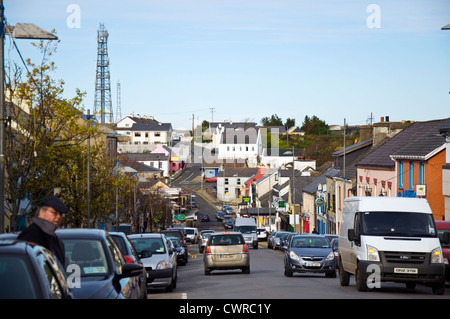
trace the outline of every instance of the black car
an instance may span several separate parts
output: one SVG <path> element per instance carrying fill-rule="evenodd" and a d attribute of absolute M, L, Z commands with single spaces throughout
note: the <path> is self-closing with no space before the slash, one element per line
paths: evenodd
<path fill-rule="evenodd" d="M 187 252 L 182 245 L 179 239 L 174 237 L 169 237 L 169 239 L 172 243 L 177 254 L 177 260 L 180 264 L 181 265 L 185 265 L 188 261 L 188 256 Z"/>
<path fill-rule="evenodd" d="M 72 293 L 67 285 L 67 279 L 65 271 L 61 264 L 53 255 L 50 251 L 41 246 L 21 241 L 11 240 L 0 240 L 0 299 L 72 299 Z"/>
<path fill-rule="evenodd" d="M 69 268 L 79 272 L 80 278 L 79 286 L 72 289 L 73 294 L 75 299 L 139 299 L 139 287 L 134 284 L 135 276 L 139 276 L 142 274 L 143 266 L 135 263 L 126 263 L 123 256 L 114 241 L 108 233 L 102 230 L 94 229 L 60 229 L 56 231 L 57 236 L 63 241 L 65 248 L 65 265 Z"/>
<path fill-rule="evenodd" d="M 209 215 L 203 215 L 201 219 L 201 222 L 210 222 L 210 218 Z"/>
<path fill-rule="evenodd" d="M 133 245 L 125 233 L 121 232 L 109 232 L 109 234 L 116 244 L 123 256 L 126 263 L 135 263 L 143 266 L 143 265 L 139 258 L 138 254 L 135 249 Z M 143 267 L 141 276 L 135 276 L 136 283 L 140 288 L 140 293 L 141 299 L 147 299 L 146 274 L 145 268 Z"/>

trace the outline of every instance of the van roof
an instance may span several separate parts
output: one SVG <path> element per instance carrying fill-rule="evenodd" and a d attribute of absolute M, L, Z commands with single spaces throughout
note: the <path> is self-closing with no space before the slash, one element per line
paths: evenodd
<path fill-rule="evenodd" d="M 412 212 L 432 214 L 431 209 L 426 199 L 420 198 L 389 197 L 381 197 L 352 197 L 344 199 L 348 203 L 354 203 L 358 205 L 358 211 L 393 211 Z"/>

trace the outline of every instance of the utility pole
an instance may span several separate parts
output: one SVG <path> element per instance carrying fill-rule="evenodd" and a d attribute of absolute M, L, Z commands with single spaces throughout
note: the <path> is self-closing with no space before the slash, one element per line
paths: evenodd
<path fill-rule="evenodd" d="M 211 112 L 211 124 L 213 121 L 213 115 L 215 108 L 212 107 L 210 108 Z"/>
<path fill-rule="evenodd" d="M 343 152 L 344 150 L 343 157 L 343 199 L 345 199 L 346 195 L 346 181 L 345 183 L 346 176 L 345 172 L 346 166 L 346 124 L 347 126 L 345 117 L 344 120 L 344 147 Z"/>

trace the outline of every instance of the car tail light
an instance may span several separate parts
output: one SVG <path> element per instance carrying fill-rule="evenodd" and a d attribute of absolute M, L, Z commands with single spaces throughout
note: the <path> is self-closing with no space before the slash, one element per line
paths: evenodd
<path fill-rule="evenodd" d="M 134 262 L 133 258 L 128 255 L 125 255 L 123 256 L 126 263 L 132 263 Z"/>
<path fill-rule="evenodd" d="M 250 252 L 248 251 L 248 247 L 245 243 L 243 247 L 243 252 L 246 253 Z"/>
<path fill-rule="evenodd" d="M 205 250 L 205 254 L 211 254 L 211 250 L 210 246 L 206 246 Z"/>

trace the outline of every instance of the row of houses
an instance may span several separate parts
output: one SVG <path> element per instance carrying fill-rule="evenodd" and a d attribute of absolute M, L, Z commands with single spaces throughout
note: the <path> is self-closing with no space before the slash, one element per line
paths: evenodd
<path fill-rule="evenodd" d="M 206 175 L 215 175 L 217 179 L 217 197 L 219 201 L 237 204 L 243 214 L 258 215 L 259 223 L 273 229 L 289 229 L 302 232 L 337 233 L 339 226 L 344 198 L 354 196 L 386 196 L 419 197 L 427 199 L 437 220 L 450 220 L 450 155 L 445 151 L 449 144 L 450 118 L 423 122 L 381 122 L 361 127 L 360 142 L 333 153 L 333 161 L 317 168 L 314 160 L 308 160 L 301 156 L 301 150 L 291 151 L 283 160 L 275 161 L 270 160 L 271 151 L 265 150 L 240 160 L 240 166 L 235 163 L 244 156 L 219 144 L 219 159 L 232 159 L 234 162 L 223 161 L 214 167 L 209 163 L 204 163 L 203 168 Z M 252 145 L 244 142 L 240 144 L 230 143 L 233 147 L 245 148 Z M 288 150 L 277 150 L 280 157 Z"/>

